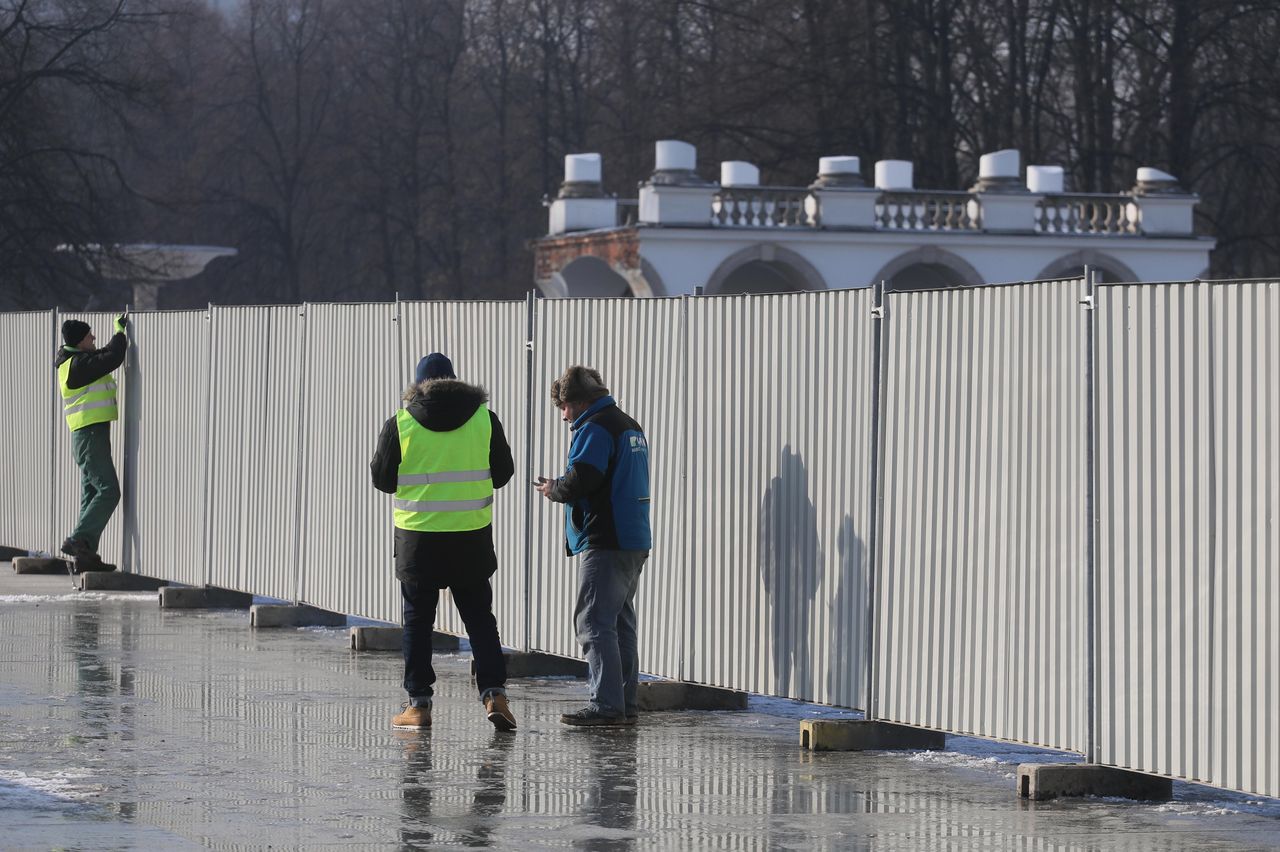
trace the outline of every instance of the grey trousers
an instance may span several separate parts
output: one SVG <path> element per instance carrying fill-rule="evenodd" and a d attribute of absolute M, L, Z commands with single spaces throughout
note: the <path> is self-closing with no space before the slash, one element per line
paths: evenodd
<path fill-rule="evenodd" d="M 592 707 L 598 712 L 609 716 L 634 715 L 637 711 L 638 652 L 638 630 L 634 602 L 640 576 L 649 551 L 616 551 L 591 549 L 582 554 L 578 568 L 578 591 L 574 615 L 577 638 L 585 653 L 589 667 L 589 687 Z"/>

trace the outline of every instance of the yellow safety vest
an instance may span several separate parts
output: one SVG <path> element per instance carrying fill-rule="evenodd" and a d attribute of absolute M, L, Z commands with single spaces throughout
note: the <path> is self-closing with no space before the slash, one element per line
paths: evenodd
<path fill-rule="evenodd" d="M 72 389 L 68 385 L 72 359 L 68 358 L 59 365 L 58 369 L 60 389 L 64 404 L 64 413 L 69 429 L 74 432 L 92 424 L 115 421 L 118 417 L 118 412 L 116 395 L 117 384 L 109 374 L 86 386 Z"/>
<path fill-rule="evenodd" d="M 399 529 L 428 532 L 454 532 L 480 529 L 492 524 L 493 485 L 489 465 L 489 454 L 492 425 L 488 408 L 482 405 L 465 424 L 450 432 L 437 432 L 426 429 L 405 409 L 396 414 L 401 454 L 394 504 L 394 524 Z"/>

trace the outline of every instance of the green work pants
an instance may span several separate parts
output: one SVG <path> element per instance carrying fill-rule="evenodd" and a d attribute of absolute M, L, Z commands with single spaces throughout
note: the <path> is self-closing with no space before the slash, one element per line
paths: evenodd
<path fill-rule="evenodd" d="M 73 455 L 82 475 L 82 493 L 79 520 L 71 536 L 87 544 L 96 553 L 101 535 L 120 499 L 120 487 L 111 454 L 110 437 L 110 423 L 97 423 L 72 432 Z"/>

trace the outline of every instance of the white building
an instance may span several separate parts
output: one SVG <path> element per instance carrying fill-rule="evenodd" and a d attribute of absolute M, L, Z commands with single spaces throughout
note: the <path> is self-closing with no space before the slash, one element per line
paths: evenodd
<path fill-rule="evenodd" d="M 757 167 L 741 161 L 722 162 L 718 184 L 697 177 L 695 147 L 680 141 L 659 141 L 656 146 L 656 170 L 633 201 L 606 197 L 601 190 L 602 161 L 598 154 L 568 155 L 563 189 L 551 203 L 548 235 L 535 242 L 536 284 L 548 297 L 661 296 L 697 293 L 777 292 L 857 287 L 883 280 L 899 290 L 1040 279 L 1079 274 L 1087 264 L 1105 281 L 1189 280 L 1206 275 L 1214 239 L 1193 234 L 1193 208 L 1199 198 L 1181 188 L 1174 177 L 1153 168 L 1139 168 L 1133 190 L 1115 194 L 1065 193 L 1062 167 L 1030 165 L 1023 175 L 1017 150 L 1004 150 L 981 157 L 979 182 L 967 192 L 914 189 L 911 162 L 888 160 L 874 164 L 874 186 L 866 186 L 857 156 L 822 157 L 816 181 L 807 188 L 761 186 Z"/>

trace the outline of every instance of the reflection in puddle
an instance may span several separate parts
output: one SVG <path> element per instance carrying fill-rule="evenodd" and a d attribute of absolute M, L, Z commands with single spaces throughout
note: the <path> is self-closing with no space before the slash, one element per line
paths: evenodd
<path fill-rule="evenodd" d="M 310 631 L 251 631 L 242 613 L 205 613 L 197 617 L 160 612 L 151 594 L 138 602 L 67 599 L 3 608 L 6 653 L 0 660 L 0 820 L 22 827 L 2 845 L 81 846 L 153 846 L 151 832 L 225 850 L 341 843 L 345 848 L 485 847 L 489 848 L 884 849 L 956 848 L 1216 850 L 1265 847 L 1280 833 L 1280 804 L 1179 785 L 1179 801 L 1162 805 L 1085 801 L 1028 805 L 1015 799 L 1008 774 L 1036 751 L 960 740 L 961 751 L 908 755 L 811 753 L 796 748 L 796 721 L 775 714 L 830 712 L 799 705 L 752 701 L 758 712 L 650 714 L 633 730 L 573 730 L 557 724 L 558 715 L 581 700 L 581 681 L 513 681 L 512 696 L 522 727 L 512 735 L 494 733 L 475 698 L 464 655 L 441 655 L 432 731 L 396 732 L 388 724 L 400 701 L 397 654 L 351 654 L 342 636 Z M 76 834 L 88 819 L 98 834 Z"/>

